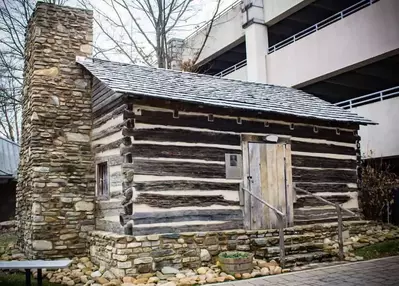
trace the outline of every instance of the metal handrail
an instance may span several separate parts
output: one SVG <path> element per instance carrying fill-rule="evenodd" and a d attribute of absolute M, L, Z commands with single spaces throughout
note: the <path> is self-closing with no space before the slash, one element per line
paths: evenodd
<path fill-rule="evenodd" d="M 335 207 L 337 212 L 338 228 L 338 234 L 339 254 L 340 260 L 344 260 L 343 241 L 343 234 L 342 211 L 344 211 L 352 215 L 352 216 L 359 217 L 359 215 L 339 205 L 339 203 L 334 203 L 314 194 L 308 191 L 301 188 L 295 186 L 295 183 L 293 186 L 294 189 L 304 193 L 312 196 L 327 204 Z"/>
<path fill-rule="evenodd" d="M 380 0 L 361 0 L 353 5 L 319 22 L 312 26 L 307 28 L 288 38 L 268 48 L 268 54 L 270 54 L 311 34 L 319 30 L 352 14 L 355 12 L 373 4 Z M 213 76 L 223 77 L 247 65 L 247 61 L 246 59 L 234 65 L 229 67 L 222 71 Z"/>
<path fill-rule="evenodd" d="M 286 46 L 295 42 L 300 39 L 309 35 L 321 29 L 350 15 L 364 8 L 373 4 L 380 0 L 361 0 L 353 5 L 317 23 L 286 39 L 268 48 L 268 53 L 270 54 Z"/>
<path fill-rule="evenodd" d="M 310 195 L 323 202 L 327 204 L 335 207 L 336 205 L 336 203 L 334 203 L 323 198 L 308 191 L 298 187 L 294 186 L 294 190 L 295 189 L 308 195 Z M 353 216 L 358 216 L 357 214 L 341 206 L 339 206 L 341 210 L 342 210 L 352 215 Z"/>
<path fill-rule="evenodd" d="M 283 217 L 285 217 L 285 214 L 268 203 L 256 195 L 251 192 L 247 189 L 246 188 L 242 188 L 243 190 L 247 192 L 262 203 L 264 204 L 271 209 L 277 214 Z"/>
<path fill-rule="evenodd" d="M 242 61 L 220 72 L 214 75 L 214 76 L 221 77 L 225 76 L 247 65 L 247 61 L 246 59 Z"/>
<path fill-rule="evenodd" d="M 212 20 L 215 21 L 224 15 L 235 7 L 242 2 L 240 1 L 242 0 L 238 0 L 236 1 L 216 15 L 216 17 Z M 183 40 L 186 41 L 193 37 L 197 34 L 205 27 L 211 22 L 211 20 L 206 22 L 194 31 Z"/>
<path fill-rule="evenodd" d="M 272 210 L 273 210 L 277 217 L 279 222 L 279 237 L 280 257 L 280 264 L 282 268 L 284 268 L 285 262 L 285 255 L 284 234 L 284 222 L 286 215 L 282 212 L 265 201 L 247 189 L 243 188 L 241 189 L 248 193 L 262 203 Z"/>
<path fill-rule="evenodd" d="M 345 109 L 352 108 L 363 105 L 368 103 L 378 101 L 376 100 L 382 101 L 390 97 L 395 95 L 399 95 L 399 86 L 396 86 L 391 88 L 376 92 L 351 99 L 339 102 L 334 105 L 336 105 Z"/>

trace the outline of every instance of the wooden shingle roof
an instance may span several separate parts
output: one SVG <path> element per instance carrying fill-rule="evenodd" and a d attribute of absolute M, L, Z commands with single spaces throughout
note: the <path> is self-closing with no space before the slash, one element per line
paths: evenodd
<path fill-rule="evenodd" d="M 365 125 L 375 123 L 354 113 L 343 109 L 308 93 L 293 88 L 221 78 L 205 75 L 122 63 L 88 58 L 77 58 L 77 62 L 84 67 L 94 76 L 115 92 L 125 93 L 201 104 L 206 105 L 275 113 L 313 119 L 353 123 Z"/>

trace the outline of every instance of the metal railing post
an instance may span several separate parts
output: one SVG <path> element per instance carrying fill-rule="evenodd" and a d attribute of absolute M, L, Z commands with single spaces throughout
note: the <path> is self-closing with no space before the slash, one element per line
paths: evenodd
<path fill-rule="evenodd" d="M 336 204 L 336 208 L 338 219 L 338 234 L 339 252 L 339 257 L 341 261 L 344 260 L 343 241 L 343 231 L 342 218 L 342 214 L 340 205 L 337 202 Z"/>
<path fill-rule="evenodd" d="M 338 238 L 339 252 L 339 256 L 340 260 L 344 260 L 343 241 L 343 224 L 342 211 L 344 211 L 348 213 L 353 216 L 358 217 L 358 215 L 351 211 L 347 209 L 340 206 L 339 203 L 333 203 L 323 198 L 312 193 L 301 188 L 297 187 L 294 184 L 294 189 L 304 193 L 308 195 L 310 195 L 327 204 L 333 206 L 335 206 L 337 212 L 338 222 Z"/>
<path fill-rule="evenodd" d="M 295 183 L 294 185 L 294 189 L 300 192 L 302 192 L 308 195 L 310 195 L 323 202 L 329 205 L 337 207 L 336 206 L 336 204 L 310 192 L 301 188 L 295 186 Z M 348 213 L 353 216 L 358 216 L 358 215 L 351 211 L 338 205 L 340 209 Z"/>
<path fill-rule="evenodd" d="M 247 63 L 246 59 L 240 62 L 221 71 L 215 74 L 214 76 L 219 77 L 219 76 L 222 77 L 234 72 L 243 67 L 247 65 Z"/>
<path fill-rule="evenodd" d="M 243 190 L 249 194 L 250 194 L 251 198 L 253 197 L 269 208 L 274 212 L 277 217 L 279 225 L 279 238 L 280 258 L 280 264 L 282 268 L 284 268 L 285 262 L 285 254 L 284 235 L 285 219 L 286 215 L 284 213 L 272 206 L 268 203 L 251 192 L 247 189 L 242 187 L 242 191 Z"/>
<path fill-rule="evenodd" d="M 371 102 L 382 101 L 389 97 L 392 97 L 399 94 L 399 86 L 395 86 L 395 87 L 390 88 L 376 92 L 364 95 L 354 98 L 335 103 L 336 106 L 339 106 L 345 109 L 348 108 L 352 108 L 366 104 Z"/>

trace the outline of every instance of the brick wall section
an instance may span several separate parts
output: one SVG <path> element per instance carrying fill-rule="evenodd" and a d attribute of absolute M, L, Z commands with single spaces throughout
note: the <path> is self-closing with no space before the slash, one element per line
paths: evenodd
<path fill-rule="evenodd" d="M 17 199 L 18 240 L 21 247 L 29 258 L 47 258 L 68 257 L 85 254 L 86 249 L 86 238 L 88 231 L 94 230 L 94 196 L 95 174 L 90 143 L 90 135 L 92 122 L 91 113 L 91 79 L 75 62 L 76 56 L 89 56 L 91 52 L 92 32 L 92 12 L 73 8 L 57 6 L 38 2 L 28 26 L 26 40 L 22 119 L 22 138 Z"/>

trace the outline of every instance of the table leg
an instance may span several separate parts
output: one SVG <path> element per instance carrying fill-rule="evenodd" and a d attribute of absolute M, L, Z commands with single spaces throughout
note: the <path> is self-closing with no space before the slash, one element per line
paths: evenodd
<path fill-rule="evenodd" d="M 26 286 L 31 286 L 31 273 L 30 269 L 25 269 L 26 282 Z"/>
<path fill-rule="evenodd" d="M 38 286 L 42 286 L 42 269 L 37 269 L 37 282 Z"/>

